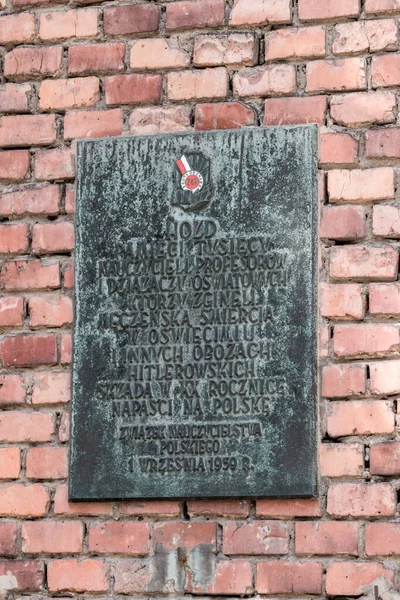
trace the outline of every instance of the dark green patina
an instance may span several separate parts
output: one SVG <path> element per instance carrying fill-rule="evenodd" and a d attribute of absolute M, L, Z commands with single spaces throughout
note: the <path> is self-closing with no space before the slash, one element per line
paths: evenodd
<path fill-rule="evenodd" d="M 308 497 L 316 494 L 316 399 L 317 165 L 317 127 L 313 125 L 82 141 L 78 142 L 78 169 L 76 235 L 76 309 L 74 338 L 71 461 L 69 490 L 70 500 L 144 498 L 253 497 Z"/>

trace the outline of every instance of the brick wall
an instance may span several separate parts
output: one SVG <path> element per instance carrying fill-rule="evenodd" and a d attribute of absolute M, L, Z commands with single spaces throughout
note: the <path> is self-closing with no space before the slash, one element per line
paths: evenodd
<path fill-rule="evenodd" d="M 397 427 L 397 396 L 400 392 L 398 247 L 400 220 L 397 186 L 400 151 L 397 95 L 400 83 L 399 33 L 400 0 L 180 0 L 120 2 L 83 0 L 77 5 L 55 0 L 0 0 L 0 148 L 0 361 L 0 595 L 74 595 L 88 592 L 97 596 L 158 594 L 243 595 L 358 596 L 378 579 L 380 594 L 385 583 L 396 585 L 400 547 L 397 494 L 400 483 L 400 444 Z M 72 278 L 75 138 L 301 123 L 316 122 L 320 125 L 321 305 L 320 498 L 307 500 L 67 503 L 72 303 Z"/>

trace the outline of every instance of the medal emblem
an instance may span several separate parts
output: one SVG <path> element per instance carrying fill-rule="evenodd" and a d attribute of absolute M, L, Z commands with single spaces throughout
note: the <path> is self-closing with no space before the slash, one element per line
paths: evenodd
<path fill-rule="evenodd" d="M 208 208 L 211 205 L 213 189 L 211 181 L 211 169 L 210 160 L 201 153 L 196 153 L 186 153 L 176 160 L 176 183 L 178 188 L 176 192 L 177 198 L 173 205 L 178 206 L 186 212 L 194 212 Z"/>

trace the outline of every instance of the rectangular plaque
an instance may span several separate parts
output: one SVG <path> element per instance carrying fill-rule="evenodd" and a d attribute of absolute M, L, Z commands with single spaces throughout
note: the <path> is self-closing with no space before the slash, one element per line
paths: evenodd
<path fill-rule="evenodd" d="M 76 230 L 76 307 L 73 364 L 73 389 L 70 500 L 142 498 L 257 497 L 312 497 L 316 491 L 315 397 L 316 393 L 317 129 L 314 125 L 79 141 Z"/>

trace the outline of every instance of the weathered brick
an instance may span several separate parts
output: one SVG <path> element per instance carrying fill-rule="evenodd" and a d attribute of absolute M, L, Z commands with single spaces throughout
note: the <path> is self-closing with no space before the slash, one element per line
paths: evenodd
<path fill-rule="evenodd" d="M 29 554 L 42 554 L 46 553 L 55 554 L 74 553 L 82 551 L 83 543 L 84 528 L 82 523 L 77 521 L 67 521 L 63 522 L 57 521 L 29 521 L 23 523 L 21 532 L 22 542 L 22 552 Z"/>
<path fill-rule="evenodd" d="M 396 96 L 391 92 L 376 92 L 374 93 L 364 92 L 335 96 L 331 99 L 330 111 L 332 119 L 338 124 L 353 127 L 362 127 L 377 124 L 385 124 L 395 122 L 397 113 L 396 100 Z"/>
<path fill-rule="evenodd" d="M 71 376 L 69 372 L 38 372 L 40 373 L 35 373 L 33 377 L 32 404 L 40 405 L 45 404 L 58 404 L 70 402 L 71 394 Z"/>
<path fill-rule="evenodd" d="M 17 527 L 15 523 L 7 522 L 2 522 L 0 525 L 0 553 L 3 557 L 6 556 L 14 556 L 17 552 Z M 7 449 L 9 448 L 0 450 L 0 458 L 3 453 L 2 450 L 15 450 L 20 451 L 17 449 Z M 0 471 L 1 473 L 2 466 L 0 462 Z"/>
<path fill-rule="evenodd" d="M 154 5 L 140 4 L 135 5 L 107 6 L 104 11 L 104 30 L 106 35 L 128 35 L 140 33 L 148 33 L 157 32 L 159 28 L 160 9 Z"/>
<path fill-rule="evenodd" d="M 14 115 L 12 116 L 5 116 L 1 118 L 0 125 L 0 147 L 38 146 L 49 145 L 53 143 L 56 139 L 56 130 L 55 115 Z"/>
<path fill-rule="evenodd" d="M 391 14 L 396 12 L 400 12 L 400 0 L 366 0 L 365 5 L 365 10 L 366 14 L 387 14 L 385 13 Z"/>
<path fill-rule="evenodd" d="M 398 46 L 396 21 L 387 19 L 374 21 L 368 20 L 357 22 L 347 23 L 336 25 L 334 32 L 333 53 L 338 55 L 342 54 L 383 51 L 388 50 L 395 50 Z"/>
<path fill-rule="evenodd" d="M 65 201 L 65 212 L 68 214 L 75 214 L 75 188 L 73 184 L 66 184 Z M 66 269 L 64 272 L 64 287 L 73 287 L 73 273 L 71 273 L 71 269 Z"/>
<path fill-rule="evenodd" d="M 142 501 L 138 501 L 124 502 L 119 505 L 120 514 L 126 516 L 157 516 L 158 518 L 163 517 L 177 517 L 181 516 L 181 512 L 179 502 L 175 501 Z"/>
<path fill-rule="evenodd" d="M 39 108 L 43 110 L 62 110 L 94 106 L 100 100 L 100 92 L 99 79 L 96 77 L 91 77 L 81 78 L 77 78 L 50 80 L 46 80 L 40 85 L 39 96 Z"/>
<path fill-rule="evenodd" d="M 59 267 L 58 263 L 48 264 L 38 260 L 20 260 L 18 261 L 11 261 L 3 262 L 2 269 L 0 273 L 0 290 L 12 291 L 33 290 L 56 288 L 60 286 L 60 280 Z"/>
<path fill-rule="evenodd" d="M 393 571 L 386 569 L 380 563 L 333 562 L 328 565 L 326 580 L 326 588 L 327 594 L 335 596 L 358 596 L 362 594 L 364 588 L 382 576 L 388 580 L 393 582 Z"/>
<path fill-rule="evenodd" d="M 365 530 L 365 551 L 368 556 L 396 556 L 400 555 L 400 524 L 396 523 L 367 523 Z"/>
<path fill-rule="evenodd" d="M 337 555 L 358 555 L 358 529 L 357 524 L 353 523 L 321 521 L 307 522 L 298 522 L 295 526 L 295 550 L 296 554 L 316 555 L 328 555 L 332 554 Z"/>
<path fill-rule="evenodd" d="M 371 284 L 369 292 L 369 306 L 370 314 L 376 316 L 400 316 L 400 287 L 397 283 L 389 284 L 385 284 Z"/>
<path fill-rule="evenodd" d="M 236 596 L 253 593 L 252 572 L 252 566 L 249 562 L 242 560 L 234 561 L 221 561 L 216 564 L 212 580 L 204 583 L 197 582 L 195 578 L 188 579 L 184 589 L 185 592 L 195 594 L 227 595 L 232 596 Z"/>
<path fill-rule="evenodd" d="M 257 46 L 254 35 L 250 33 L 230 33 L 232 34 L 204 35 L 200 35 L 195 38 L 194 53 L 194 62 L 195 66 L 218 66 L 222 65 L 235 66 L 254 66 L 256 59 Z"/>
<path fill-rule="evenodd" d="M 74 246 L 74 227 L 72 223 L 63 221 L 40 224 L 35 224 L 32 231 L 32 249 L 35 254 L 46 254 L 53 253 L 68 252 L 72 250 Z"/>
<path fill-rule="evenodd" d="M 400 238 L 400 227 L 399 223 L 400 207 L 389 205 L 373 206 L 373 218 L 372 222 L 374 235 L 389 238 Z"/>
<path fill-rule="evenodd" d="M 109 502 L 68 502 L 68 484 L 62 484 L 57 487 L 54 499 L 54 514 L 60 516 L 60 515 L 69 516 L 73 515 L 76 516 L 96 516 L 100 515 L 105 516 L 112 516 L 112 504 Z"/>
<path fill-rule="evenodd" d="M 96 36 L 98 32 L 98 8 L 80 8 L 63 11 L 54 11 L 42 12 L 39 16 L 39 36 L 43 41 L 54 40 L 59 40 L 71 38 L 83 38 Z"/>
<path fill-rule="evenodd" d="M 318 26 L 313 27 L 293 28 L 279 29 L 267 33 L 265 39 L 265 60 L 269 61 L 287 59 L 312 58 L 321 57 L 325 56 L 325 42 L 326 36 L 324 27 Z"/>
<path fill-rule="evenodd" d="M 60 335 L 60 352 L 61 356 L 60 359 L 62 364 L 70 364 L 72 360 L 72 337 L 70 333 Z"/>
<path fill-rule="evenodd" d="M 44 581 L 44 567 L 43 562 L 32 560 L 17 560 L 13 561 L 9 560 L 0 560 L 0 577 L 8 582 L 6 589 L 22 591 L 41 591 Z"/>
<path fill-rule="evenodd" d="M 224 0 L 193 0 L 191 1 L 184 0 L 167 4 L 166 9 L 166 26 L 167 30 L 179 30 L 203 27 L 215 27 L 222 26 L 224 22 L 225 5 Z"/>
<path fill-rule="evenodd" d="M 11 83 L 6 83 L 0 87 L 0 111 L 5 113 L 24 112 L 28 111 L 28 106 L 29 100 L 32 94 L 32 85 L 24 83 L 19 84 Z"/>
<path fill-rule="evenodd" d="M 87 559 L 80 561 L 73 559 L 62 559 L 58 560 L 49 561 L 47 574 L 49 591 L 54 593 L 63 591 L 76 592 L 108 592 L 107 571 L 107 566 L 103 561 L 92 559 Z"/>
<path fill-rule="evenodd" d="M 16 447 L 11 447 L 9 448 L 0 448 L 0 479 L 18 479 L 19 477 L 21 466 L 20 453 L 20 449 Z M 4 550 L 5 542 L 9 539 L 7 534 L 6 540 L 3 537 L 2 527 L 6 523 L 0 523 L 0 554 L 6 554 L 8 553 Z"/>
<path fill-rule="evenodd" d="M 10 405 L 15 404 L 21 404 L 25 402 L 25 389 L 24 380 L 21 375 L 11 374 L 0 374 L 0 406 Z"/>
<path fill-rule="evenodd" d="M 336 247 L 331 249 L 330 262 L 330 275 L 334 280 L 352 279 L 360 281 L 374 281 L 378 280 L 387 281 L 391 281 L 397 279 L 398 265 L 398 251 L 389 246 L 378 247 L 363 245 Z"/>
<path fill-rule="evenodd" d="M 352 319 L 361 320 L 365 317 L 366 303 L 362 290 L 362 286 L 358 284 L 334 284 L 322 283 L 320 288 L 321 294 L 320 298 L 321 312 L 322 316 L 334 319 L 338 318 L 343 319 Z"/>
<path fill-rule="evenodd" d="M 347 443 L 331 443 L 329 444 L 320 444 L 319 451 L 319 463 L 321 475 L 327 477 L 362 477 L 364 470 L 364 448 L 362 444 L 356 443 L 351 444 Z"/>
<path fill-rule="evenodd" d="M 394 325 L 385 324 L 365 323 L 366 324 L 348 325 L 337 325 L 334 329 L 333 347 L 335 356 L 342 358 L 344 357 L 377 356 L 387 355 L 397 350 L 400 343 L 400 330 Z"/>
<path fill-rule="evenodd" d="M 356 57 L 351 58 L 331 60 L 318 60 L 307 63 L 306 70 L 306 92 L 321 92 L 342 91 L 361 90 L 366 89 L 367 85 L 366 78 L 365 59 Z"/>
<path fill-rule="evenodd" d="M 264 107 L 264 125 L 290 125 L 308 123 L 317 123 L 320 125 L 324 124 L 327 105 L 327 101 L 326 97 L 320 96 L 312 97 L 269 98 L 265 100 Z"/>
<path fill-rule="evenodd" d="M 370 386 L 372 394 L 383 395 L 392 395 L 400 393 L 400 361 L 384 361 L 382 362 L 374 363 L 370 364 Z"/>
<path fill-rule="evenodd" d="M 131 74 L 129 75 L 118 75 L 105 78 L 105 97 L 107 105 L 133 104 L 152 103 L 160 103 L 162 88 L 162 76 L 159 74 Z"/>
<path fill-rule="evenodd" d="M 237 522 L 232 521 L 225 523 L 223 530 L 223 553 L 227 555 L 270 555 L 287 554 L 289 547 L 289 534 L 287 526 L 278 521 L 254 521 L 250 523 L 242 522 L 238 528 Z"/>
<path fill-rule="evenodd" d="M 239 500 L 193 500 L 188 502 L 187 508 L 189 516 L 206 516 L 243 517 L 247 517 L 249 513 L 249 504 L 247 501 Z"/>
<path fill-rule="evenodd" d="M 386 401 L 381 401 L 354 400 L 350 401 L 337 401 L 329 403 L 328 407 L 327 422 L 327 431 L 330 437 L 334 438 L 346 436 L 361 435 L 390 434 L 394 432 L 395 422 L 395 417 L 393 410 L 392 402 Z"/>
<path fill-rule="evenodd" d="M 210 69 L 205 69 L 194 71 L 184 71 L 172 72 L 168 74 L 168 96 L 170 100 L 175 101 L 218 99 L 222 100 L 226 99 L 228 91 L 228 75 L 226 69 L 221 67 Z"/>
<path fill-rule="evenodd" d="M 322 588 L 322 567 L 320 563 L 314 562 L 275 561 L 259 562 L 257 565 L 256 588 L 257 592 L 263 594 L 321 594 Z"/>
<path fill-rule="evenodd" d="M 191 126 L 190 113 L 190 107 L 186 106 L 175 106 L 173 107 L 139 107 L 134 109 L 131 113 L 129 119 L 129 128 L 132 133 L 144 135 L 167 132 L 176 132 L 188 130 Z"/>
<path fill-rule="evenodd" d="M 0 487 L 0 516 L 11 517 L 41 517 L 45 516 L 50 505 L 50 500 L 48 491 L 41 484 L 26 485 L 22 484 L 12 483 Z"/>
<path fill-rule="evenodd" d="M 32 328 L 51 327 L 60 327 L 72 324 L 73 314 L 72 298 L 65 296 L 52 296 L 42 297 L 34 296 L 29 299 L 29 309 L 30 325 Z"/>
<path fill-rule="evenodd" d="M 338 240 L 355 240 L 364 238 L 367 234 L 366 223 L 366 216 L 365 209 L 360 206 L 323 206 L 320 228 L 320 237 L 323 238 Z"/>
<path fill-rule="evenodd" d="M 24 320 L 24 303 L 23 298 L 19 297 L 5 297 L 0 299 L 0 327 L 17 327 L 22 325 Z M 0 236 L 3 229 L 0 226 Z"/>
<path fill-rule="evenodd" d="M 255 124 L 255 114 L 254 110 L 239 102 L 231 102 L 227 103 L 219 103 L 197 104 L 195 110 L 195 130 L 201 130 L 224 129 L 234 129 Z"/>
<path fill-rule="evenodd" d="M 12 150 L 8 151 L 4 151 L 0 152 L 0 181 L 4 183 L 21 181 L 27 178 L 29 173 L 29 151 L 25 150 Z"/>
<path fill-rule="evenodd" d="M 63 51 L 62 46 L 55 46 L 51 47 L 24 47 L 16 48 L 7 54 L 4 61 L 4 74 L 7 78 L 20 79 L 36 79 L 51 76 L 58 76 L 61 72 Z"/>
<path fill-rule="evenodd" d="M 66 114 L 64 122 L 64 137 L 68 140 L 76 138 L 93 138 L 111 136 L 119 136 L 122 132 L 123 115 L 121 109 L 117 109 L 94 111 L 71 111 Z"/>
<path fill-rule="evenodd" d="M 243 69 L 234 75 L 233 80 L 233 86 L 234 94 L 238 96 L 256 96 L 279 95 L 290 94 L 294 92 L 296 87 L 296 74 L 294 65 L 281 64 L 276 65 L 268 65 L 265 67 L 258 67 L 251 69 Z"/>
<path fill-rule="evenodd" d="M 129 522 L 121 522 L 119 523 L 109 521 L 98 524 L 94 524 L 90 526 L 89 533 L 89 552 L 98 553 L 113 553 L 134 555 L 138 556 L 148 554 L 149 548 L 149 528 L 147 523 Z"/>
<path fill-rule="evenodd" d="M 63 412 L 61 416 L 58 433 L 59 441 L 63 443 L 64 442 L 68 442 L 70 438 L 70 413 L 66 412 Z"/>
<path fill-rule="evenodd" d="M 362 364 L 330 364 L 323 367 L 322 372 L 322 396 L 329 398 L 342 398 L 355 396 L 366 393 L 366 365 Z"/>
<path fill-rule="evenodd" d="M 366 136 L 366 142 L 365 153 L 367 158 L 400 158 L 400 128 L 390 128 L 388 129 L 380 129 L 367 131 Z"/>
<path fill-rule="evenodd" d="M 372 59 L 371 69 L 372 79 L 372 88 L 396 86 L 400 84 L 400 54 L 391 54 L 379 56 Z"/>
<path fill-rule="evenodd" d="M 370 456 L 370 470 L 372 475 L 392 476 L 400 474 L 400 442 L 384 442 L 371 445 Z"/>
<path fill-rule="evenodd" d="M 57 352 L 55 334 L 39 335 L 19 334 L 12 337 L 5 337 L 0 343 L 0 359 L 4 367 L 32 366 L 33 365 L 46 364 L 51 365 L 57 363 Z"/>
<path fill-rule="evenodd" d="M 230 26 L 238 26 L 249 25 L 247 26 L 274 24 L 286 24 L 291 22 L 290 0 L 277 0 L 272 3 L 261 0 L 253 0 L 249 2 L 246 0 L 235 0 L 231 13 L 229 23 Z"/>
<path fill-rule="evenodd" d="M 0 45 L 18 44 L 27 43 L 33 40 L 35 33 L 35 18 L 33 13 L 21 13 L 20 14 L 8 15 L 0 17 Z"/>
<path fill-rule="evenodd" d="M 155 70 L 162 69 L 171 69 L 188 67 L 190 63 L 190 58 L 188 54 L 181 50 L 168 39 L 160 38 L 152 39 L 150 38 L 134 41 L 130 53 L 130 65 L 131 69 Z"/>
<path fill-rule="evenodd" d="M 167 522 L 165 523 L 155 523 L 154 527 L 153 542 L 155 546 L 158 544 L 166 551 L 174 551 L 179 547 L 183 547 L 188 551 L 192 550 L 201 544 L 207 544 L 210 549 L 216 553 L 216 538 L 217 534 L 216 523 L 208 522 L 194 522 L 190 523 L 184 522 Z"/>
<path fill-rule="evenodd" d="M 70 46 L 68 50 L 68 73 L 75 74 L 87 72 L 104 72 L 121 71 L 124 69 L 125 43 L 102 43 L 96 44 Z"/>
<path fill-rule="evenodd" d="M 328 131 L 320 134 L 319 154 L 320 164 L 333 164 L 337 165 L 342 164 L 354 164 L 357 162 L 358 152 L 358 141 L 350 135 L 346 133 L 335 133 Z"/>
<path fill-rule="evenodd" d="M 257 500 L 256 507 L 256 515 L 259 517 L 289 518 L 296 517 L 316 517 L 322 515 L 318 499 L 292 499 L 288 500 L 265 499 L 263 500 Z"/>
<path fill-rule="evenodd" d="M 28 236 L 28 226 L 24 223 L 20 223 L 16 224 L 12 224 L 0 225 L 0 253 L 8 254 L 17 253 L 24 253 L 27 251 L 29 243 Z"/>
<path fill-rule="evenodd" d="M 56 180 L 73 178 L 75 175 L 75 153 L 74 149 L 66 147 L 47 150 L 38 150 L 35 155 L 34 177 L 38 180 Z"/>
<path fill-rule="evenodd" d="M 394 170 L 390 167 L 379 167 L 372 169 L 334 170 L 328 172 L 328 192 L 330 202 L 367 202 L 375 200 L 381 200 L 393 198 L 395 189 L 394 178 Z"/>
<path fill-rule="evenodd" d="M 396 505 L 396 498 L 395 491 L 389 483 L 339 483 L 330 487 L 328 491 L 328 498 L 327 511 L 329 515 L 340 517 L 368 517 L 391 516 L 395 515 Z"/>
<path fill-rule="evenodd" d="M 68 471 L 68 449 L 64 447 L 43 447 L 28 448 L 26 462 L 26 477 L 29 479 L 62 479 L 67 477 Z"/>
<path fill-rule="evenodd" d="M 300 20 L 308 21 L 329 20 L 353 17 L 357 17 L 360 13 L 360 0 L 299 0 L 299 16 Z"/>
<path fill-rule="evenodd" d="M 0 440 L 4 443 L 48 442 L 52 440 L 55 430 L 55 415 L 52 413 L 26 412 L 16 411 L 3 411 L 0 417 Z"/>
<path fill-rule="evenodd" d="M 22 187 L 14 191 L 0 194 L 0 215 L 5 216 L 13 215 L 36 214 L 43 214 L 52 215 L 57 214 L 59 210 L 60 194 L 60 190 L 58 186 L 54 185 L 42 185 L 33 187 L 32 186 Z"/>

